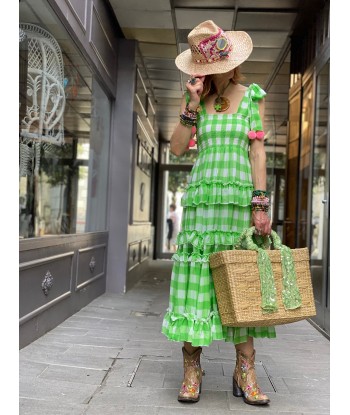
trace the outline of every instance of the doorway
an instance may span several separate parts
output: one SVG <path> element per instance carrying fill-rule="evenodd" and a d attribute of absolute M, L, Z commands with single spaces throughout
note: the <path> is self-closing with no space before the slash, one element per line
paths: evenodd
<path fill-rule="evenodd" d="M 176 238 L 181 229 L 182 210 L 181 199 L 185 189 L 188 183 L 189 175 L 197 156 L 197 150 L 194 148 L 188 151 L 183 155 L 178 157 L 173 155 L 170 151 L 170 146 L 167 142 L 161 145 L 161 153 L 159 170 L 158 193 L 159 196 L 157 210 L 159 213 L 157 216 L 157 225 L 155 249 L 157 259 L 171 259 L 176 249 Z"/>
<path fill-rule="evenodd" d="M 311 195 L 310 264 L 317 314 L 313 319 L 318 326 L 328 334 L 330 331 L 330 305 L 329 301 L 330 297 L 329 270 L 329 139 L 329 59 L 317 75 L 316 87 L 315 128 L 313 148 Z"/>

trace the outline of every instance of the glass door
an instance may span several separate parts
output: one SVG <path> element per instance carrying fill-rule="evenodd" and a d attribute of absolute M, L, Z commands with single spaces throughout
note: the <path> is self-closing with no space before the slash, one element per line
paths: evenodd
<path fill-rule="evenodd" d="M 162 205 L 162 214 L 160 215 L 161 219 L 162 229 L 159 248 L 159 256 L 165 258 L 170 258 L 172 254 L 176 251 L 176 238 L 181 229 L 182 211 L 181 200 L 184 190 L 187 185 L 187 178 L 190 171 L 175 169 L 177 170 L 163 170 L 162 174 L 163 176 L 162 180 L 163 184 Z"/>
<path fill-rule="evenodd" d="M 183 156 L 177 157 L 170 153 L 169 145 L 163 145 L 161 152 L 161 163 L 159 169 L 159 173 L 158 192 L 159 196 L 157 210 L 157 217 L 156 258 L 163 259 L 170 259 L 176 250 L 176 238 L 181 229 L 182 210 L 181 199 L 188 182 L 190 172 L 196 157 L 196 150 L 191 150 L 185 153 Z"/>
<path fill-rule="evenodd" d="M 312 280 L 317 311 L 317 315 L 313 320 L 323 329 L 329 334 L 329 311 L 330 307 L 329 300 L 329 121 L 329 60 L 317 76 L 315 119 L 315 127 L 313 157 L 312 174 L 312 199 L 310 255 Z"/>
<path fill-rule="evenodd" d="M 308 236 L 310 208 L 310 201 L 309 195 L 311 170 L 310 165 L 312 161 L 312 150 L 313 128 L 313 106 L 314 100 L 313 83 L 311 80 L 304 88 L 302 102 L 301 125 L 300 157 L 299 166 L 299 183 L 297 223 L 297 247 L 305 247 L 309 246 Z"/>

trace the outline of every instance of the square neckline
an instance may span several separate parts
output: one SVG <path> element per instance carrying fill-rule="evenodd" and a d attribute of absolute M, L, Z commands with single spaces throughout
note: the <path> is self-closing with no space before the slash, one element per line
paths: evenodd
<path fill-rule="evenodd" d="M 200 105 L 202 109 L 202 111 L 200 115 L 207 115 L 218 116 L 222 116 L 226 115 L 227 116 L 231 116 L 242 115 L 240 112 L 241 107 L 243 102 L 246 97 L 247 94 L 250 89 L 251 83 L 246 89 L 246 90 L 243 96 L 240 101 L 236 112 L 234 113 L 222 113 L 218 112 L 216 113 L 208 113 L 206 109 L 206 107 L 204 101 L 200 100 Z"/>

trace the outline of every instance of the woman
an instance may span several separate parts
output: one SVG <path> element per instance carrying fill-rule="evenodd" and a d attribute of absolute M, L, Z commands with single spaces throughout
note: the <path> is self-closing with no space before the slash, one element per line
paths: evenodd
<path fill-rule="evenodd" d="M 187 35 L 190 49 L 180 54 L 175 61 L 178 68 L 192 76 L 186 84 L 187 91 L 181 105 L 180 120 L 171 137 L 171 151 L 176 155 L 181 156 L 188 147 L 193 127 L 197 128 L 197 135 L 199 155 L 191 173 L 191 178 L 181 202 L 183 208 L 182 229 L 177 238 L 177 250 L 173 257 L 174 263 L 172 272 L 169 307 L 164 317 L 162 331 L 170 340 L 183 342 L 184 378 L 178 397 L 178 401 L 197 402 L 201 391 L 202 371 L 200 365 L 201 346 L 209 346 L 213 340 L 223 340 L 235 343 L 236 353 L 236 365 L 233 375 L 233 395 L 242 397 L 247 404 L 266 405 L 270 399 L 262 393 L 257 383 L 254 365 L 255 352 L 253 338 L 258 337 L 276 338 L 274 327 L 241 328 L 227 327 L 221 325 L 214 288 L 209 266 L 209 255 L 214 252 L 232 249 L 240 233 L 253 223 L 259 235 L 268 235 L 271 231 L 271 224 L 267 213 L 269 200 L 266 195 L 266 160 L 263 136 L 264 92 L 256 83 L 244 88 L 240 83 L 239 65 L 248 58 L 252 50 L 252 41 L 246 32 L 225 32 L 212 21 L 206 21 L 197 26 Z"/>

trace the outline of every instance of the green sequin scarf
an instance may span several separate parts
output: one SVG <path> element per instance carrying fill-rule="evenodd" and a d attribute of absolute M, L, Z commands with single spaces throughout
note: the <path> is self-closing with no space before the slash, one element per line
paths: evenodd
<path fill-rule="evenodd" d="M 243 231 L 235 245 L 235 249 L 254 250 L 258 252 L 257 262 L 259 271 L 261 292 L 262 301 L 261 306 L 264 313 L 271 313 L 278 310 L 276 289 L 271 262 L 266 250 L 270 247 L 271 242 L 270 238 L 265 238 L 254 235 L 255 227 L 251 227 Z M 301 296 L 297 284 L 296 275 L 292 253 L 290 248 L 282 244 L 280 239 L 276 232 L 272 231 L 271 237 L 274 248 L 281 252 L 282 274 L 282 281 L 283 287 L 282 294 L 282 298 L 285 309 L 295 309 L 301 306 Z"/>

